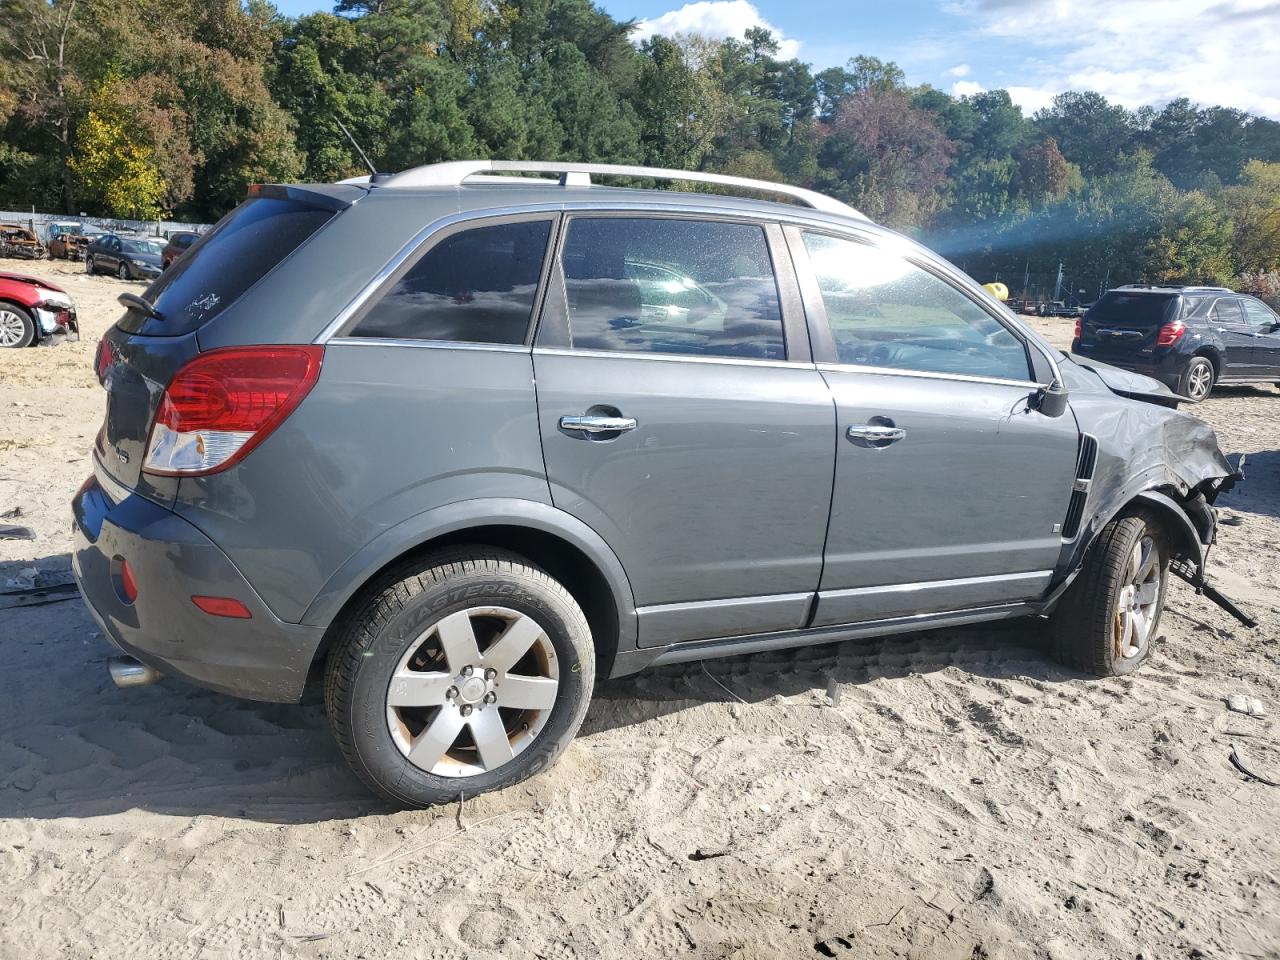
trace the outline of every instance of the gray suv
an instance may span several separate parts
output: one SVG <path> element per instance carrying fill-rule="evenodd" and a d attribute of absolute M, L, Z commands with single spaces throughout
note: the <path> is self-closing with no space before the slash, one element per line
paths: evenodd
<path fill-rule="evenodd" d="M 1041 618 L 1057 658 L 1102 677 L 1133 671 L 1152 650 L 1170 571 L 1205 589 L 1204 556 L 1216 533 L 1212 500 L 1238 478 L 1206 424 L 1175 410 L 1176 398 L 1153 380 L 1058 353 L 950 264 L 832 199 L 805 190 L 707 174 L 587 165 L 489 161 L 443 164 L 334 185 L 259 186 L 142 295 L 122 294 L 127 311 L 103 339 L 96 364 L 108 401 L 91 474 L 74 499 L 74 569 L 87 605 L 124 656 L 110 664 L 121 686 L 170 675 L 244 698 L 295 702 L 321 676 L 330 723 L 347 761 L 371 788 L 401 806 L 439 803 L 516 783 L 550 765 L 580 728 L 597 676 L 618 677 L 658 664 L 1020 617 Z M 679 180 L 783 194 L 794 203 L 592 185 L 592 175 Z"/>

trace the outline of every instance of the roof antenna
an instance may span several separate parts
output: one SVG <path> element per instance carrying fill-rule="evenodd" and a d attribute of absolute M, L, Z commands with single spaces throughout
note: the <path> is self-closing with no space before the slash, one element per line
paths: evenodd
<path fill-rule="evenodd" d="M 380 176 L 378 172 L 347 127 L 338 118 L 334 117 L 335 121 L 370 172 L 370 183 L 377 182 Z"/>

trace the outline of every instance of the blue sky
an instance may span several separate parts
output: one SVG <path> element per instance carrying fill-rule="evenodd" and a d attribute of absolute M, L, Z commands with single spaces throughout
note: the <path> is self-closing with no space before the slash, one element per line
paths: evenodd
<path fill-rule="evenodd" d="M 1280 119 L 1280 3 L 1275 0 L 877 0 L 698 0 L 688 3 L 654 0 L 597 0 L 613 17 L 640 20 L 642 32 L 738 35 L 750 25 L 767 25 L 785 41 L 784 51 L 822 68 L 842 63 L 859 53 L 899 62 L 911 83 L 928 83 L 958 95 L 1003 86 L 1029 113 L 1046 104 L 1054 94 L 1069 89 L 1093 89 L 1127 106 L 1160 105 L 1180 95 L 1205 104 L 1225 104 Z M 308 0 L 275 0 L 282 11 L 291 14 L 331 8 L 331 3 Z"/>

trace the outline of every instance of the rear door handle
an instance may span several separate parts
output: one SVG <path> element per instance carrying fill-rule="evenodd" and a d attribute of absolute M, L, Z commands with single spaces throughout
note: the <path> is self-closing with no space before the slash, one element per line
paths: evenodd
<path fill-rule="evenodd" d="M 877 448 L 882 448 L 905 438 L 906 430 L 898 427 L 886 418 L 876 418 L 886 422 L 875 422 L 862 425 L 852 425 L 847 428 L 846 437 L 858 446 Z"/>
<path fill-rule="evenodd" d="M 637 426 L 637 419 L 628 417 L 589 415 L 587 416 L 562 416 L 559 421 L 560 428 L 564 430 L 580 431 L 591 434 L 614 433 L 620 433 L 634 430 Z"/>

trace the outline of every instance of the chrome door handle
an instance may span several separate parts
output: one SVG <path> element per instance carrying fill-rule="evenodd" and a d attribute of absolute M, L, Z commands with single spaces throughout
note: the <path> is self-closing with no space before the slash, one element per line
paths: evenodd
<path fill-rule="evenodd" d="M 619 433 L 633 430 L 638 426 L 635 418 L 616 416 L 562 416 L 559 421 L 560 429 L 580 431 L 592 434 L 605 433 Z"/>
<path fill-rule="evenodd" d="M 847 438 L 859 446 L 880 448 L 903 439 L 906 435 L 905 429 L 897 427 L 891 423 L 886 424 L 882 423 L 871 423 L 864 425 L 852 425 L 847 428 Z"/>

